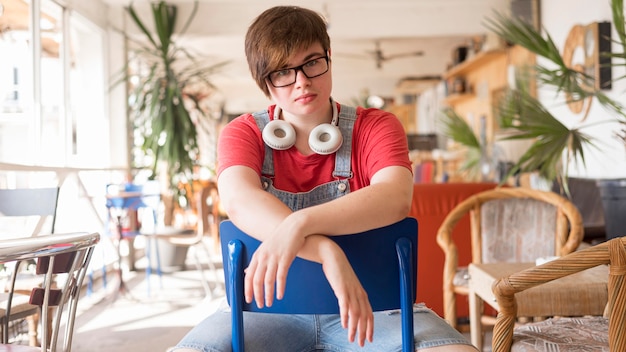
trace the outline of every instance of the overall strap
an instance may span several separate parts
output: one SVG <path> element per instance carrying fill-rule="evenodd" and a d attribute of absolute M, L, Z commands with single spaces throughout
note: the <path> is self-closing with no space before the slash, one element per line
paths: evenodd
<path fill-rule="evenodd" d="M 343 136 L 343 142 L 335 157 L 335 169 L 333 173 L 334 178 L 335 177 L 353 178 L 353 174 L 351 170 L 352 135 L 354 124 L 357 118 L 356 112 L 356 108 L 354 107 L 344 105 L 340 105 L 340 109 L 338 126 Z"/>
<path fill-rule="evenodd" d="M 343 142 L 341 148 L 336 152 L 335 161 L 335 168 L 333 172 L 333 177 L 351 178 L 353 175 L 351 168 L 352 136 L 352 131 L 357 117 L 356 112 L 356 108 L 349 106 L 341 105 L 339 115 L 338 127 L 343 137 Z M 263 164 L 262 174 L 270 177 L 274 176 L 273 150 L 269 146 L 265 144 L 265 156 Z M 268 110 L 263 110 L 252 114 L 259 130 L 263 130 L 270 120 L 269 114 Z"/>
<path fill-rule="evenodd" d="M 262 171 L 262 175 L 266 175 L 270 177 L 274 177 L 273 150 L 268 145 L 264 143 L 265 147 L 265 155 L 263 163 Z M 270 121 L 269 112 L 268 110 L 262 110 L 264 111 L 259 111 L 252 114 L 258 127 L 261 132 Z"/>

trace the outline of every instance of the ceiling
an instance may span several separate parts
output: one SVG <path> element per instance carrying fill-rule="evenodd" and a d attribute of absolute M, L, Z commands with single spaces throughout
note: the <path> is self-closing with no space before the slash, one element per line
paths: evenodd
<path fill-rule="evenodd" d="M 249 75 L 243 51 L 243 41 L 247 28 L 256 16 L 269 7 L 286 3 L 310 8 L 321 13 L 328 20 L 332 46 L 334 97 L 344 101 L 365 91 L 371 94 L 393 97 L 395 87 L 402 78 L 440 76 L 451 61 L 454 48 L 469 43 L 469 38 L 487 33 L 482 22 L 495 11 L 505 11 L 513 0 L 298 0 L 283 1 L 269 0 L 199 0 L 197 14 L 186 33 L 177 39 L 178 45 L 183 45 L 205 58 L 216 62 L 229 61 L 229 65 L 214 79 L 214 83 L 222 90 L 229 104 L 236 104 L 230 110 L 248 110 L 267 103 Z M 101 0 L 109 6 L 109 19 L 114 27 L 126 27 L 126 32 L 137 36 L 138 30 L 127 21 L 121 21 L 116 14 L 123 13 L 121 9 L 129 4 L 131 0 Z M 167 0 L 178 6 L 180 27 L 192 11 L 194 0 Z M 133 5 L 144 21 L 150 23 L 148 0 L 133 0 Z M 387 57 L 398 55 L 396 59 L 377 61 L 376 55 Z M 421 55 L 401 55 L 420 51 Z"/>

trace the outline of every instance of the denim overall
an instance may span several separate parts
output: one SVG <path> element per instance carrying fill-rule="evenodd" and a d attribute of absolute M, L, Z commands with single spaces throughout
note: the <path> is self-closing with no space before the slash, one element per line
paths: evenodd
<path fill-rule="evenodd" d="M 323 351 L 346 352 L 384 352 L 401 351 L 401 327 L 399 310 L 374 312 L 374 343 L 366 342 L 363 348 L 359 347 L 357 342 L 348 342 L 347 330 L 342 327 L 340 315 L 296 315 L 244 312 L 245 349 L 251 352 L 314 352 Z M 352 130 L 357 117 L 355 108 L 341 105 L 338 126 L 343 136 L 343 144 L 336 153 L 333 175 L 339 179 L 318 186 L 308 192 L 292 193 L 276 189 L 272 181 L 274 174 L 273 151 L 270 147 L 266 146 L 261 178 L 264 189 L 277 197 L 294 211 L 327 202 L 350 193 L 349 180 L 353 175 L 351 170 Z M 187 348 L 205 352 L 231 352 L 231 310 L 224 299 L 222 306 L 214 313 L 197 325 L 170 351 L 174 352 L 179 348 Z M 414 305 L 415 348 L 423 348 L 453 344 L 471 344 L 459 332 L 452 328 L 442 319 L 422 304 Z M 258 127 L 262 130 L 269 121 L 268 110 L 253 114 Z"/>
<path fill-rule="evenodd" d="M 261 181 L 264 189 L 278 198 L 284 203 L 293 211 L 324 203 L 340 197 L 350 192 L 349 180 L 353 175 L 351 168 L 352 138 L 352 130 L 357 117 L 355 108 L 342 105 L 338 117 L 338 126 L 343 137 L 343 142 L 340 148 L 335 155 L 335 168 L 333 172 L 333 176 L 340 179 L 320 185 L 308 192 L 296 193 L 292 193 L 276 189 L 273 184 L 274 170 L 273 151 L 269 146 L 265 145 L 265 156 L 263 164 Z M 260 130 L 263 131 L 264 127 L 270 122 L 269 112 L 266 110 L 252 114 Z"/>

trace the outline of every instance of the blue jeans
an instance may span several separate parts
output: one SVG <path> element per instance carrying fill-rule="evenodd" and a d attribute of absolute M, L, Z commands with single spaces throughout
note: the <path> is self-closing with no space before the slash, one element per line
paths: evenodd
<path fill-rule="evenodd" d="M 373 343 L 366 342 L 362 349 L 357 342 L 349 343 L 346 330 L 342 329 L 339 315 L 287 315 L 244 312 L 245 349 L 249 352 L 304 352 L 323 351 L 346 352 L 383 352 L 401 351 L 400 311 L 374 312 L 374 336 Z M 231 352 L 231 322 L 229 309 L 226 304 L 191 330 L 179 343 L 176 347 L 193 349 L 204 352 Z M 457 344 L 472 345 L 466 338 L 423 304 L 414 305 L 414 325 L 415 349 Z"/>

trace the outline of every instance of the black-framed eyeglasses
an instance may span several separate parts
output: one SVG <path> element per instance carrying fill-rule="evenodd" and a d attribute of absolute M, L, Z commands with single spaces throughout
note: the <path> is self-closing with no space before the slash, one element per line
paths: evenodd
<path fill-rule="evenodd" d="M 271 72 L 268 76 L 270 83 L 276 88 L 286 87 L 295 83 L 297 76 L 297 72 L 300 71 L 308 78 L 312 78 L 320 76 L 329 71 L 329 56 L 324 56 L 308 61 L 301 65 L 289 68 L 286 68 Z"/>

